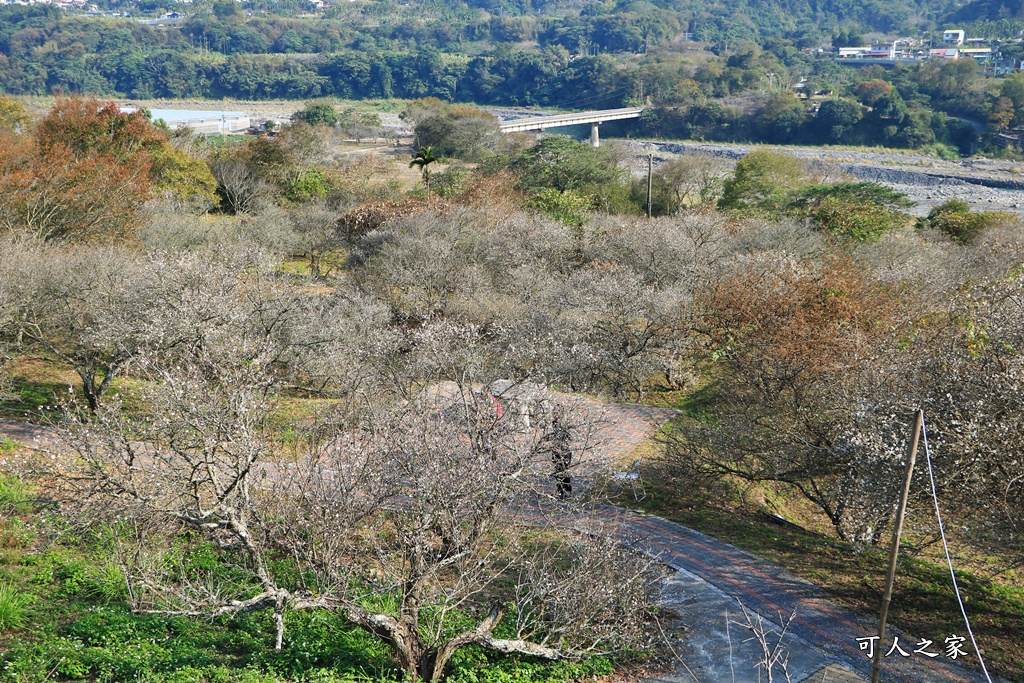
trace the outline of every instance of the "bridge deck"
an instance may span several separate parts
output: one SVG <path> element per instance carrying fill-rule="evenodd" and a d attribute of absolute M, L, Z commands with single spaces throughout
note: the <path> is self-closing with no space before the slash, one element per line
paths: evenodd
<path fill-rule="evenodd" d="M 555 127 L 598 123 L 638 117 L 645 107 L 635 107 L 608 110 L 581 112 L 540 117 L 517 119 L 500 122 L 500 127 L 503 132 L 534 131 Z"/>

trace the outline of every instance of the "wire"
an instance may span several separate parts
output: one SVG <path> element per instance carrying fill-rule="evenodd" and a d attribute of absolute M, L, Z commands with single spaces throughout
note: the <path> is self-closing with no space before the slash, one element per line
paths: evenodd
<path fill-rule="evenodd" d="M 953 566 L 945 533 L 937 495 L 937 491 L 928 442 L 926 425 L 922 415 L 922 434 L 932 494 L 942 542 L 954 589 L 966 626 L 968 633 L 984 674 L 988 683 L 993 683 L 988 671 L 972 630 L 960 592 L 955 572 Z"/>

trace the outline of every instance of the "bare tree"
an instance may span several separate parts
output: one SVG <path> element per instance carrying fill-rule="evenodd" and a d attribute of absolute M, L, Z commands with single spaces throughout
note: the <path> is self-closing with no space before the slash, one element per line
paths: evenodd
<path fill-rule="evenodd" d="M 289 217 L 296 235 L 301 254 L 309 259 L 310 276 L 316 280 L 329 275 L 337 264 L 329 262 L 325 263 L 324 258 L 327 253 L 343 244 L 343 235 L 338 225 L 338 213 L 325 206 L 317 205 L 307 205 L 293 211 Z"/>
<path fill-rule="evenodd" d="M 748 481 L 777 481 L 797 491 L 826 515 L 840 537 L 874 543 L 891 517 L 902 449 L 899 428 L 888 418 L 899 402 L 900 386 L 899 357 L 893 354 L 901 324 L 906 324 L 902 305 L 857 265 L 839 256 L 814 264 L 770 252 L 737 260 L 734 271 L 703 290 L 698 328 L 704 328 L 708 361 L 714 364 L 718 379 L 708 392 L 716 421 L 693 421 L 673 436 L 669 454 L 691 476 L 714 479 L 727 474 Z"/>
<path fill-rule="evenodd" d="M 138 260 L 124 250 L 109 248 L 48 249 L 32 242 L 10 242 L 0 275 L 13 299 L 16 310 L 16 323 L 11 331 L 15 342 L 33 346 L 69 365 L 80 377 L 87 403 L 94 411 L 111 382 L 130 360 L 131 351 L 146 334 L 145 312 L 147 295 L 138 289 L 143 273 Z"/>
<path fill-rule="evenodd" d="M 453 653 L 470 644 L 501 652 L 518 652 L 552 660 L 647 645 L 643 625 L 654 575 L 647 560 L 623 553 L 613 532 L 585 523 L 581 530 L 546 524 L 536 498 L 551 499 L 550 461 L 542 444 L 542 430 L 523 431 L 510 412 L 499 418 L 487 393 L 452 384 L 375 415 L 345 437 L 346 448 L 331 449 L 323 459 L 309 463 L 295 487 L 304 493 L 284 525 L 292 534 L 292 550 L 349 620 L 389 644 L 397 666 L 413 679 L 440 680 Z M 495 632 L 507 617 L 512 620 L 511 636 L 499 637 Z"/>
<path fill-rule="evenodd" d="M 484 227 L 485 214 L 469 210 L 455 210 L 445 216 L 420 216 L 392 222 L 387 230 L 368 235 L 355 250 L 360 262 L 352 263 L 355 276 L 362 287 L 390 303 L 400 318 L 422 321 L 444 316 L 488 326 L 490 338 L 503 344 L 508 352 L 501 356 L 511 374 L 541 377 L 545 383 L 560 382 L 574 389 L 606 390 L 618 396 L 642 396 L 645 379 L 664 364 L 688 302 L 681 279 L 660 273 L 664 280 L 650 283 L 633 271 L 629 258 L 613 249 L 572 240 L 565 230 L 543 221 L 518 216 L 498 226 Z M 621 267 L 611 258 L 625 262 Z"/>
<path fill-rule="evenodd" d="M 191 347 L 188 352 L 142 353 L 133 360 L 150 381 L 142 397 L 148 408 L 145 418 L 129 417 L 113 401 L 90 423 L 71 423 L 64 439 L 75 452 L 77 468 L 64 474 L 68 503 L 79 517 L 113 514 L 131 521 L 139 536 L 119 553 L 137 610 L 200 616 L 228 615 L 252 609 L 272 609 L 277 621 L 276 647 L 282 647 L 287 610 L 319 607 L 336 610 L 389 645 L 398 668 L 415 679 L 440 680 L 453 653 L 468 645 L 555 659 L 648 646 L 652 561 L 621 550 L 615 530 L 594 524 L 574 501 L 559 501 L 552 473 L 546 422 L 523 423 L 517 410 L 499 408 L 485 378 L 498 349 L 470 326 L 439 321 L 381 346 L 375 385 L 322 420 L 298 427 L 303 439 L 283 460 L 269 424 L 276 395 L 288 378 L 277 369 L 282 342 L 261 328 L 277 308 L 259 305 L 247 323 L 225 330 L 228 339 Z M 198 544 L 212 549 L 223 572 L 191 567 L 175 550 Z M 583 413 L 565 417 L 576 459 L 588 450 L 591 436 Z"/>
<path fill-rule="evenodd" d="M 749 637 L 744 642 L 753 641 L 757 646 L 759 657 L 755 664 L 758 674 L 758 680 L 761 681 L 761 671 L 763 671 L 767 683 L 777 680 L 779 672 L 787 683 L 792 680 L 788 670 L 789 652 L 783 643 L 790 625 L 796 616 L 795 611 L 788 616 L 778 613 L 779 625 L 776 626 L 757 613 L 748 611 L 743 604 L 739 602 L 740 612 L 743 616 L 743 621 L 730 619 L 728 611 L 726 612 L 727 632 L 730 624 L 738 626 L 750 633 Z"/>
<path fill-rule="evenodd" d="M 325 603 L 304 593 L 288 591 L 270 562 L 274 545 L 263 516 L 267 512 L 264 462 L 272 450 L 266 422 L 273 406 L 271 391 L 274 383 L 260 362 L 210 360 L 198 355 L 185 362 L 165 363 L 155 356 L 137 360 L 154 384 L 144 397 L 152 413 L 149 420 L 130 418 L 115 404 L 102 411 L 93 423 L 73 424 L 63 433 L 65 443 L 77 455 L 75 468 L 64 474 L 68 504 L 78 515 L 108 517 L 112 512 L 131 522 L 138 535 L 133 543 L 118 553 L 136 611 L 211 617 L 264 608 L 273 609 L 277 623 L 276 648 L 281 649 L 286 608 L 299 609 Z M 188 528 L 229 558 L 230 572 L 205 573 L 186 566 L 183 557 L 174 555 L 175 541 Z"/>
<path fill-rule="evenodd" d="M 660 181 L 665 183 L 672 195 L 673 203 L 679 208 L 710 207 L 716 203 L 721 194 L 723 183 L 730 169 L 730 164 L 721 158 L 707 154 L 680 155 L 661 165 L 657 171 Z"/>
<path fill-rule="evenodd" d="M 1024 543 L 1021 534 L 1024 529 L 1024 468 L 1018 455 L 1024 434 L 1024 424 L 1021 420 L 1024 391 L 1024 368 L 1020 353 L 1024 339 L 1021 313 L 1024 308 L 1024 289 L 1013 270 L 1008 275 L 962 289 L 926 329 L 913 348 L 913 364 L 907 363 L 906 371 L 915 379 L 909 395 L 924 409 L 929 442 L 933 456 L 938 493 L 945 512 L 959 520 L 961 528 L 969 531 L 974 543 L 1024 559 Z M 922 472 L 919 489 L 921 498 L 929 498 L 930 485 Z M 931 505 L 930 499 L 918 504 Z"/>
<path fill-rule="evenodd" d="M 31 241 L 10 241 L 0 264 L 0 282 L 14 308 L 14 320 L 7 327 L 7 337 L 24 351 L 37 350 L 56 358 L 73 369 L 81 379 L 85 401 L 91 411 L 96 411 L 112 382 L 142 351 L 183 352 L 202 349 L 211 354 L 225 348 L 235 352 L 256 340 L 272 340 L 277 350 L 275 364 L 286 359 L 294 372 L 312 349 L 323 347 L 329 341 L 320 334 L 296 334 L 304 317 L 322 315 L 320 300 L 284 286 L 273 277 L 274 260 L 252 245 L 221 248 L 213 252 L 142 256 L 127 250 L 107 247 L 47 247 Z"/>
<path fill-rule="evenodd" d="M 4 340 L 12 334 L 16 329 L 15 321 L 17 317 L 17 308 L 16 295 L 6 278 L 0 278 L 0 403 L 13 398 L 11 391 L 11 381 L 7 373 L 7 364 L 10 360 L 7 350 L 7 345 Z M 0 254 L 0 269 L 6 257 Z"/>
<path fill-rule="evenodd" d="M 223 197 L 227 208 L 234 214 L 257 214 L 269 201 L 275 190 L 274 186 L 265 180 L 244 161 L 233 159 L 221 159 L 211 164 L 211 169 L 218 182 L 218 190 Z"/>

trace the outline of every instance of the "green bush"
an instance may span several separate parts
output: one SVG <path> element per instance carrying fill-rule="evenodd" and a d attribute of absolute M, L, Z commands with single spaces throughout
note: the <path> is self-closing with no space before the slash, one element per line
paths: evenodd
<path fill-rule="evenodd" d="M 301 202 L 325 198 L 331 191 L 331 183 L 329 177 L 319 169 L 309 168 L 302 171 L 289 183 L 284 195 L 289 200 L 295 202 Z"/>
<path fill-rule="evenodd" d="M 293 115 L 293 119 L 312 126 L 321 125 L 334 127 L 338 122 L 338 116 L 336 111 L 333 106 L 325 103 L 311 104 Z"/>
<path fill-rule="evenodd" d="M 592 207 L 592 200 L 590 196 L 575 190 L 560 191 L 554 188 L 545 188 L 534 194 L 528 202 L 528 206 L 539 210 L 546 215 L 571 227 L 581 227 L 588 212 Z"/>
<path fill-rule="evenodd" d="M 812 214 L 814 220 L 822 229 L 835 235 L 864 242 L 876 242 L 884 233 L 896 230 L 907 222 L 906 214 L 882 206 L 852 202 L 830 197 L 823 200 Z"/>
<path fill-rule="evenodd" d="M 462 166 L 452 165 L 443 172 L 432 176 L 431 183 L 431 189 L 436 195 L 446 199 L 451 199 L 459 196 L 466 187 L 466 185 L 471 176 L 471 172 Z"/>
<path fill-rule="evenodd" d="M 968 244 L 974 241 L 985 231 L 998 223 L 1013 218 L 1008 214 L 1001 212 L 973 212 L 968 203 L 954 198 L 930 210 L 926 219 L 919 220 L 918 227 L 930 227 L 938 230 L 960 244 Z"/>
<path fill-rule="evenodd" d="M 805 185 L 794 191 L 788 203 L 787 212 L 812 219 L 821 229 L 838 236 L 865 242 L 876 242 L 884 233 L 896 230 L 908 223 L 910 216 L 900 210 L 914 205 L 904 194 L 873 182 L 856 182 L 831 185 Z"/>
<path fill-rule="evenodd" d="M 717 204 L 721 210 L 741 210 L 777 211 L 788 198 L 791 192 L 806 181 L 806 168 L 801 160 L 786 154 L 764 150 L 757 150 L 749 154 L 737 162 L 733 178 L 729 179 L 724 183 L 722 196 Z"/>

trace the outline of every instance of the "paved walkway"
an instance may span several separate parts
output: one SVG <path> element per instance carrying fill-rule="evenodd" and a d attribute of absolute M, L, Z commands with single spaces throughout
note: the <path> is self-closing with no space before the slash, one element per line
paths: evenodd
<path fill-rule="evenodd" d="M 735 547 L 665 519 L 610 509 L 607 514 L 620 520 L 626 535 L 634 545 L 652 553 L 678 572 L 668 583 L 668 602 L 689 628 L 689 652 L 682 656 L 694 675 L 681 668 L 676 674 L 652 680 L 678 682 L 725 683 L 767 680 L 762 671 L 760 679 L 750 663 L 756 661 L 757 649 L 749 642 L 743 649 L 736 645 L 750 635 L 735 625 L 726 630 L 726 609 L 733 621 L 742 620 L 738 604 L 772 622 L 795 613 L 789 628 L 790 672 L 793 681 L 819 681 L 821 677 L 837 676 L 837 666 L 860 675 L 866 680 L 870 677 L 871 662 L 859 648 L 857 639 L 877 633 L 877 618 L 853 613 L 831 603 L 821 588 Z M 908 659 L 894 655 L 883 659 L 883 681 L 902 681 L 908 683 L 985 683 L 981 673 L 959 663 L 978 664 L 973 654 L 956 662 L 941 655 L 932 659 L 912 653 Z M 892 644 L 892 637 L 898 635 L 903 649 L 913 652 L 920 639 L 891 628 L 885 650 Z M 937 643 L 931 649 L 941 653 L 945 634 L 925 634 Z M 730 666 L 730 642 L 735 653 Z M 784 680 L 778 668 L 776 680 Z"/>

